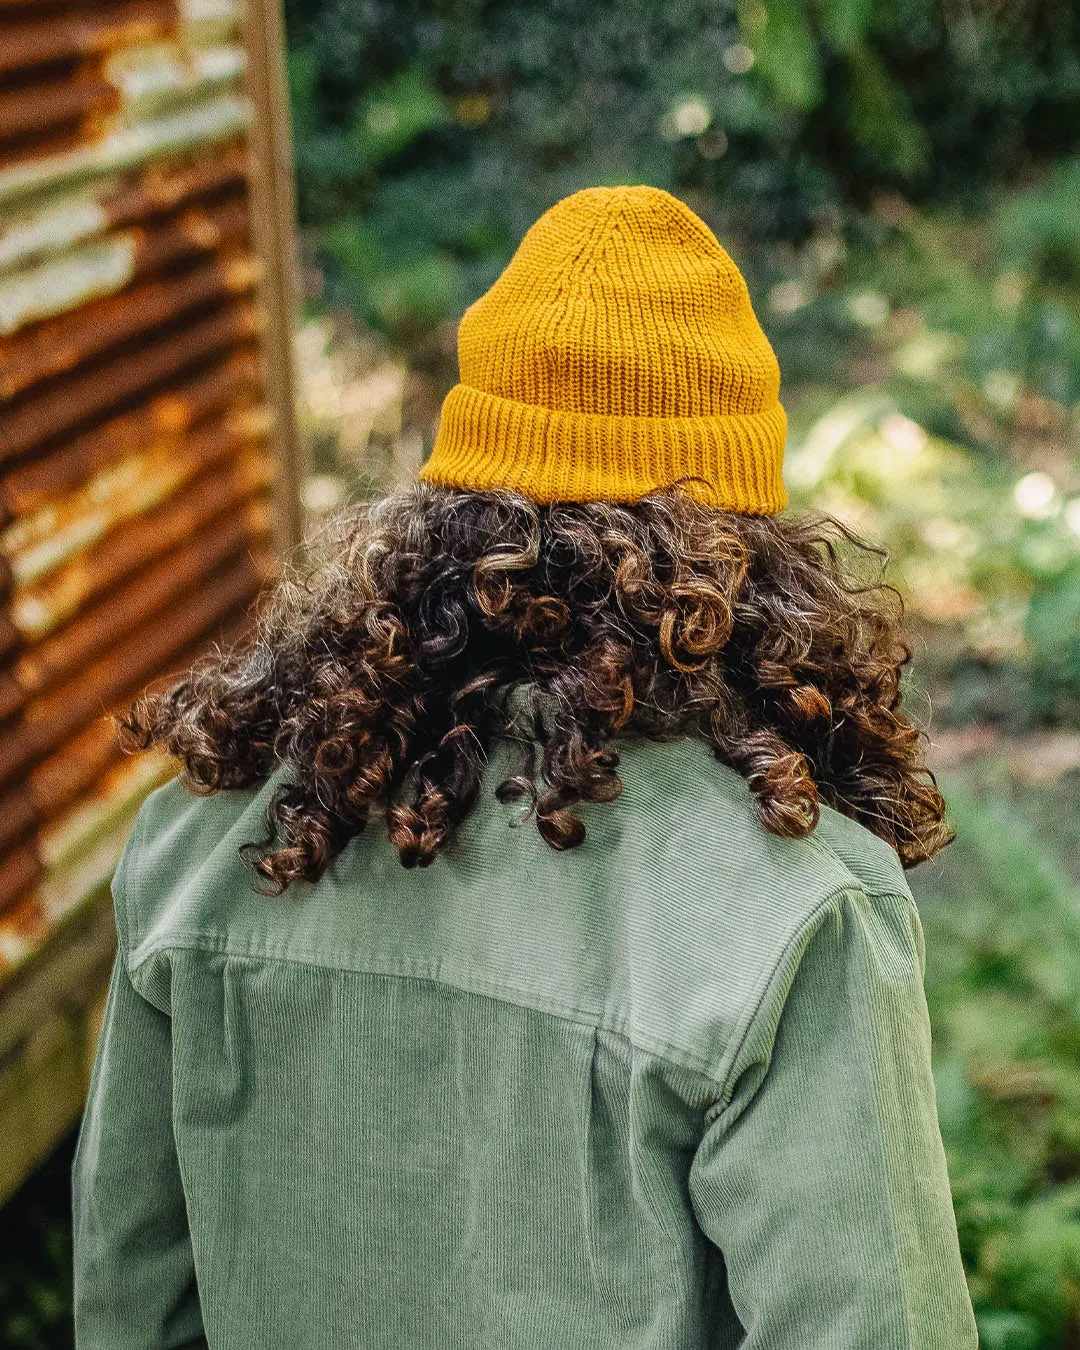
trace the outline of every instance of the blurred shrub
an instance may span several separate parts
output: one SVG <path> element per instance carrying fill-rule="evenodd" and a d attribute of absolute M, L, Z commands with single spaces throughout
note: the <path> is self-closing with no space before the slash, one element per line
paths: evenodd
<path fill-rule="evenodd" d="M 0 1345 L 6 1350 L 72 1350 L 72 1245 L 70 1209 L 70 1175 L 75 1139 L 69 1136 L 0 1212 Z"/>
<path fill-rule="evenodd" d="M 1080 163 L 1064 160 L 1035 187 L 996 194 L 977 223 L 957 213 L 917 211 L 896 195 L 884 196 L 846 232 L 812 238 L 766 294 L 764 315 L 787 378 L 794 430 L 786 475 L 796 504 L 822 506 L 888 543 L 895 572 L 921 632 L 922 676 L 933 680 L 938 724 L 983 718 L 1020 730 L 1036 722 L 1074 720 L 1080 713 L 1080 458 L 1077 454 L 1080 370 Z"/>
<path fill-rule="evenodd" d="M 460 309 L 493 279 L 524 230 L 551 201 L 589 182 L 646 181 L 689 197 L 725 235 L 751 243 L 804 239 L 828 211 L 865 203 L 875 189 L 892 186 L 928 200 L 975 196 L 984 185 L 1024 170 L 1032 159 L 1074 145 L 1080 132 L 1080 11 L 1061 0 L 1029 0 L 1017 5 L 857 0 L 688 0 L 666 7 L 643 0 L 594 0 L 586 12 L 570 0 L 456 0 L 287 0 L 301 218 L 316 229 L 330 296 L 406 341 Z M 1048 204 L 1045 230 L 1056 228 Z"/>
<path fill-rule="evenodd" d="M 985 766 L 945 785 L 960 839 L 938 862 L 913 874 L 927 935 L 927 992 L 934 1026 L 939 1117 L 948 1154 L 959 1231 L 984 1350 L 1066 1350 L 1080 1338 L 1080 964 L 1080 886 L 1053 857 L 1054 844 L 1075 858 L 1080 846 L 1080 827 L 1070 807 L 1076 789 L 1037 787 L 1018 792 L 993 766 Z"/>

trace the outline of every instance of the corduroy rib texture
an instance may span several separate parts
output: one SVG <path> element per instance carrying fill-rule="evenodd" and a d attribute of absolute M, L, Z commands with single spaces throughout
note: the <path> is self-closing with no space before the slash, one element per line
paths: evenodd
<path fill-rule="evenodd" d="M 813 838 L 786 842 L 761 831 L 743 781 L 694 740 L 665 745 L 623 743 L 621 800 L 581 807 L 590 836 L 581 850 L 556 854 L 489 789 L 511 766 L 505 747 L 494 747 L 485 797 L 432 869 L 405 871 L 378 831 L 357 837 L 322 881 L 275 899 L 253 897 L 236 846 L 259 835 L 273 788 L 194 799 L 173 782 L 146 803 L 114 883 L 120 945 L 74 1171 L 77 1350 L 428 1350 L 973 1350 L 976 1344 L 935 1110 L 919 919 L 894 854 L 860 827 L 826 810 Z"/>
<path fill-rule="evenodd" d="M 632 500 L 689 475 L 694 496 L 733 511 L 772 514 L 787 504 L 781 469 L 787 420 L 778 399 L 780 376 L 774 353 L 755 317 L 743 276 L 703 221 L 679 200 L 657 188 L 586 188 L 551 207 L 529 230 L 506 269 L 489 291 L 466 311 L 458 333 L 460 380 L 444 401 L 435 446 L 419 477 L 445 485 L 478 490 L 510 487 L 539 501 Z"/>

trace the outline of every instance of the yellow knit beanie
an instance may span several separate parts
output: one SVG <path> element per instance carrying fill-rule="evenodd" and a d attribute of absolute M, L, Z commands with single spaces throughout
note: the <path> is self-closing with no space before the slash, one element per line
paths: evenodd
<path fill-rule="evenodd" d="M 552 206 L 527 232 L 510 263 L 488 292 L 466 310 L 458 339 L 460 381 L 445 398 L 434 449 L 419 478 L 473 491 L 512 488 L 540 502 L 603 500 L 628 502 L 690 474 L 688 489 L 698 498 L 733 511 L 769 515 L 787 502 L 781 471 L 787 419 L 778 398 L 780 378 L 776 358 L 754 315 L 743 276 L 704 222 L 681 201 L 648 185 L 581 190 Z"/>

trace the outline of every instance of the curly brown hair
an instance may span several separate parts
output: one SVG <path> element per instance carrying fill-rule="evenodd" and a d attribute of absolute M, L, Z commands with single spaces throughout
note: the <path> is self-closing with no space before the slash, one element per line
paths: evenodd
<path fill-rule="evenodd" d="M 495 788 L 503 799 L 524 797 L 542 837 L 555 849 L 573 848 L 586 836 L 575 802 L 613 802 L 621 792 L 617 738 L 703 736 L 719 758 L 745 778 L 764 828 L 794 838 L 813 831 L 822 801 L 886 839 L 907 867 L 931 856 L 952 838 L 932 773 L 919 762 L 922 734 L 900 710 L 900 672 L 910 658 L 900 596 L 883 579 L 884 555 L 828 516 L 753 517 L 702 505 L 680 484 L 627 505 L 604 502 L 540 505 L 511 491 L 467 492 L 421 483 L 340 514 L 316 541 L 304 570 L 286 574 L 245 640 L 202 661 L 169 689 L 139 699 L 119 725 L 126 749 L 160 746 L 183 761 L 185 784 L 197 793 L 255 786 L 284 764 L 291 769 L 267 810 L 268 836 L 246 852 L 264 887 L 279 892 L 298 879 L 313 881 L 378 811 L 405 867 L 429 865 L 477 800 L 489 742 L 513 734 L 507 692 L 524 687 L 541 691 L 549 711 L 537 716 L 519 772 Z M 860 576 L 858 560 L 874 565 L 871 577 Z"/>

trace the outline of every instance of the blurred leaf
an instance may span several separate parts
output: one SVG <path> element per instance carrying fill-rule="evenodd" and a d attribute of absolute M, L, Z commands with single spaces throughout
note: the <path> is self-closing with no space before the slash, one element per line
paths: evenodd
<path fill-rule="evenodd" d="M 997 1247 L 994 1257 L 995 1275 L 1004 1296 L 1017 1308 L 1038 1319 L 1051 1334 L 1061 1335 L 1075 1312 L 1076 1291 L 1080 1288 L 1080 1185 L 1062 1187 L 1053 1194 L 1039 1199 L 1026 1207 Z"/>
<path fill-rule="evenodd" d="M 292 112 L 292 130 L 295 140 L 302 143 L 318 133 L 318 100 L 317 89 L 318 67 L 316 57 L 310 45 L 291 47 L 287 54 L 287 80 Z"/>
<path fill-rule="evenodd" d="M 821 17 L 823 32 L 830 42 L 840 51 L 848 52 L 863 40 L 870 28 L 872 11 L 872 0 L 823 0 L 821 7 Z"/>
<path fill-rule="evenodd" d="M 374 326 L 403 339 L 428 330 L 457 311 L 463 302 L 462 268 L 452 259 L 436 252 L 391 257 L 382 249 L 379 237 L 363 217 L 351 217 L 326 228 L 322 237 L 323 252 L 337 267 L 329 287 Z"/>
<path fill-rule="evenodd" d="M 998 254 L 1003 265 L 1025 272 L 1036 272 L 1069 286 L 1074 291 L 1080 279 L 1080 160 L 1069 160 L 1056 165 L 1044 181 L 1013 196 L 998 216 L 995 233 Z"/>
<path fill-rule="evenodd" d="M 847 49 L 850 74 L 850 103 L 849 124 L 855 140 L 872 150 L 876 159 L 883 169 L 910 178 L 920 176 L 927 166 L 930 152 L 929 136 L 912 116 L 903 88 L 891 80 L 882 59 L 866 44 L 852 42 Z"/>
<path fill-rule="evenodd" d="M 1080 691 L 1080 561 L 1036 593 L 1029 608 L 1026 628 L 1035 664 L 1051 682 Z"/>
<path fill-rule="evenodd" d="M 982 1310 L 978 1316 L 979 1341 L 981 1350 L 1045 1350 L 1045 1342 L 1040 1331 L 1039 1322 L 1033 1317 L 1017 1312 L 994 1310 Z"/>
<path fill-rule="evenodd" d="M 383 271 L 373 280 L 370 291 L 372 309 L 380 326 L 392 331 L 408 327 L 424 332 L 459 309 L 461 298 L 461 275 L 453 260 L 437 255 L 426 255 L 410 263 L 389 268 Z"/>
<path fill-rule="evenodd" d="M 362 284 L 367 284 L 382 268 L 385 260 L 378 240 L 372 231 L 359 217 L 348 217 L 328 226 L 321 233 L 321 243 L 324 251 L 338 262 L 345 271 Z"/>
<path fill-rule="evenodd" d="M 370 170 L 399 153 L 417 137 L 451 118 L 448 109 L 427 71 L 418 66 L 402 72 L 368 94 L 358 106 L 352 123 L 350 137 L 358 171 Z"/>
<path fill-rule="evenodd" d="M 824 93 L 820 60 L 815 40 L 808 26 L 805 7 L 800 0 L 765 0 L 766 23 L 760 35 L 749 34 L 756 56 L 755 66 L 783 106 L 805 112 L 819 104 Z"/>

